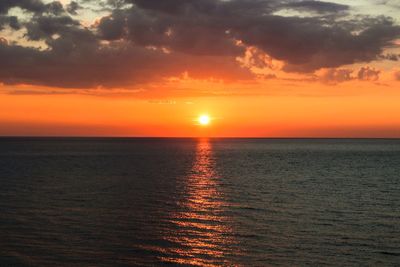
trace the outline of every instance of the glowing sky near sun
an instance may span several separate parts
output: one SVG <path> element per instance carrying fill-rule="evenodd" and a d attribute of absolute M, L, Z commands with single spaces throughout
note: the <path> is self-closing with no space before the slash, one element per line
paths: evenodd
<path fill-rule="evenodd" d="M 0 1 L 0 135 L 131 136 L 246 136 L 373 137 L 400 137 L 400 4 L 394 0 L 381 1 L 369 0 L 346 1 L 274 0 L 265 1 L 219 0 L 142 0 L 96 1 L 92 0 L 62 1 L 26 0 L 26 1 Z M 208 115 L 208 123 L 201 123 L 201 115 Z"/>

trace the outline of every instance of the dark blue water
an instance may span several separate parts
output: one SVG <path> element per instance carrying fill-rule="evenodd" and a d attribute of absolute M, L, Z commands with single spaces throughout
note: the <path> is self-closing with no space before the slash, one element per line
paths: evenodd
<path fill-rule="evenodd" d="M 317 140 L 205 139 L 18 139 L 2 138 L 0 142 L 0 266 L 106 266 L 159 265 L 212 266 L 216 265 L 263 266 L 277 265 L 292 266 L 397 266 L 400 262 L 400 140 Z"/>

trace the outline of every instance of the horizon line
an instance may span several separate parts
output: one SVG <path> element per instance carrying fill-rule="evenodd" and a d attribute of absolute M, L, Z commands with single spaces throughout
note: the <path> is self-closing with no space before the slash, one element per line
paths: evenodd
<path fill-rule="evenodd" d="M 24 138 L 30 138 L 34 139 L 47 138 L 60 139 L 64 138 L 76 139 L 80 138 L 83 139 L 380 139 L 393 140 L 400 139 L 400 137 L 309 137 L 305 136 L 293 137 L 281 137 L 277 136 L 267 137 L 261 137 L 253 136 L 255 137 L 237 136 L 209 136 L 211 137 L 203 136 L 84 136 L 73 136 L 65 135 L 67 136 L 59 135 L 45 135 L 41 136 L 37 135 L 26 135 L 4 136 L 0 135 L 0 139 L 15 138 L 15 139 Z"/>

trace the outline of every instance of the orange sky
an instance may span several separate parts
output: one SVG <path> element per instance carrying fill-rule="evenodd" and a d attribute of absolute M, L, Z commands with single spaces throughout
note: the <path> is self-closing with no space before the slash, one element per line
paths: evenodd
<path fill-rule="evenodd" d="M 260 94 L 266 90 L 262 88 L 248 92 L 242 91 L 239 95 L 198 96 L 193 91 L 193 97 L 187 96 L 187 91 L 182 95 L 178 93 L 160 97 L 139 92 L 129 95 L 123 93 L 110 95 L 106 92 L 95 94 L 83 94 L 79 92 L 68 94 L 4 94 L 0 95 L 0 134 L 8 136 L 16 135 L 30 136 L 154 136 L 182 137 L 187 136 L 266 137 L 400 137 L 400 93 L 397 89 L 397 83 L 392 86 L 372 85 L 370 83 L 352 82 L 346 85 L 336 86 L 306 83 L 300 88 L 277 88 L 267 94 Z M 196 119 L 202 114 L 208 114 L 212 119 L 211 125 L 205 127 L 197 125 Z M 239 86 L 230 83 L 228 87 Z"/>

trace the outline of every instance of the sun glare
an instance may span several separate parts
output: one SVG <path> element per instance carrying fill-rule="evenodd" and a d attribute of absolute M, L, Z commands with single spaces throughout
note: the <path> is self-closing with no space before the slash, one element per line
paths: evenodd
<path fill-rule="evenodd" d="M 210 117 L 207 115 L 201 115 L 198 119 L 198 123 L 201 125 L 205 126 L 209 124 L 210 122 Z"/>

